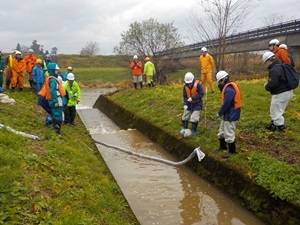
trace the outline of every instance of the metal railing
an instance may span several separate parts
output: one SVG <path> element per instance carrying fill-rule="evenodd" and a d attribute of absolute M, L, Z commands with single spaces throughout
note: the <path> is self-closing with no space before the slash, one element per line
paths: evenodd
<path fill-rule="evenodd" d="M 225 44 L 233 44 L 239 42 L 244 42 L 246 41 L 259 39 L 279 35 L 283 35 L 300 32 L 300 19 L 299 19 L 287 22 L 264 27 L 256 29 L 249 30 L 249 31 L 231 35 L 225 38 Z M 166 51 L 157 52 L 158 55 L 170 55 L 176 53 L 184 52 L 188 51 L 199 50 L 204 46 L 214 47 L 219 45 L 220 41 L 219 39 L 213 39 L 215 40 L 206 41 L 188 45 L 181 47 L 169 49 L 165 50 Z"/>

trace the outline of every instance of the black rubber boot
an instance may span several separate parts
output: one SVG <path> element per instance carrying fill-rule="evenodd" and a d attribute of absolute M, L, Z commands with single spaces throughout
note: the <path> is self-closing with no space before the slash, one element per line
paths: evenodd
<path fill-rule="evenodd" d="M 198 125 L 198 123 L 193 122 L 192 125 L 192 131 L 191 136 L 195 136 L 196 134 L 197 129 Z"/>
<path fill-rule="evenodd" d="M 34 88 L 33 84 L 33 80 L 29 80 L 30 88 L 33 89 Z"/>
<path fill-rule="evenodd" d="M 186 120 L 182 120 L 182 126 L 184 129 L 188 129 L 188 121 Z"/>
<path fill-rule="evenodd" d="M 152 87 L 154 87 L 154 84 L 152 80 L 151 83 Z"/>
<path fill-rule="evenodd" d="M 218 151 L 227 150 L 227 144 L 225 140 L 225 138 L 219 138 L 219 142 L 220 144 L 218 149 L 216 150 Z"/>
<path fill-rule="evenodd" d="M 236 146 L 235 142 L 231 142 L 233 143 L 228 143 L 229 151 L 228 153 L 223 156 L 223 158 L 229 158 L 231 155 L 236 153 Z"/>
<path fill-rule="evenodd" d="M 134 88 L 137 89 L 137 83 L 134 83 Z"/>
<path fill-rule="evenodd" d="M 279 128 L 273 133 L 276 133 L 283 132 L 285 128 L 285 125 L 281 125 L 276 127 Z"/>
<path fill-rule="evenodd" d="M 61 127 L 61 121 L 53 120 L 53 126 L 54 130 L 57 134 L 61 134 L 61 129 L 60 131 Z"/>
<path fill-rule="evenodd" d="M 276 130 L 276 126 L 273 122 L 272 120 L 271 123 L 272 124 L 270 124 L 265 127 L 267 130 L 274 131 Z"/>
<path fill-rule="evenodd" d="M 140 82 L 140 88 L 143 88 L 143 84 L 144 83 Z"/>

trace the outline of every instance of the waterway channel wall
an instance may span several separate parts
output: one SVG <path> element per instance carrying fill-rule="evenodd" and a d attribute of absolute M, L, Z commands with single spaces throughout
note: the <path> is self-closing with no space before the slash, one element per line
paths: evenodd
<path fill-rule="evenodd" d="M 295 225 L 300 224 L 300 207 L 290 202 L 275 198 L 264 188 L 260 186 L 253 180 L 248 177 L 241 171 L 236 168 L 225 160 L 214 154 L 206 152 L 206 157 L 199 163 L 196 158 L 186 164 L 200 176 L 218 187 L 231 197 L 254 213 L 259 218 L 267 224 L 278 225 L 284 224 L 291 225 Z M 179 138 L 178 135 L 171 134 L 161 128 L 156 126 L 148 121 L 123 108 L 123 107 L 112 101 L 106 95 L 101 95 L 94 104 L 94 108 L 97 108 L 110 118 L 120 127 L 124 129 L 130 128 L 134 128 L 138 130 L 160 145 L 180 160 L 184 159 L 198 146 L 194 146 L 186 139 Z"/>

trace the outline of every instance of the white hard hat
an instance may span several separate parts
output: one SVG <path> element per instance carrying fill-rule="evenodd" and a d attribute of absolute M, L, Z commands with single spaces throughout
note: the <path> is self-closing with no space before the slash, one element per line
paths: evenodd
<path fill-rule="evenodd" d="M 67 78 L 69 80 L 75 80 L 75 77 L 73 73 L 68 73 Z"/>
<path fill-rule="evenodd" d="M 29 49 L 28 52 L 29 53 L 34 53 L 34 50 L 33 49 Z"/>
<path fill-rule="evenodd" d="M 279 47 L 282 48 L 286 49 L 287 51 L 288 48 L 286 44 L 280 44 Z"/>
<path fill-rule="evenodd" d="M 138 59 L 138 57 L 139 56 L 135 55 L 134 54 L 133 59 Z"/>
<path fill-rule="evenodd" d="M 55 70 L 60 70 L 59 66 L 56 64 Z"/>
<path fill-rule="evenodd" d="M 70 66 L 66 69 L 68 70 L 72 70 L 74 69 Z"/>
<path fill-rule="evenodd" d="M 222 71 L 219 71 L 216 75 L 217 82 L 218 82 L 229 75 L 228 74 L 226 71 L 220 70 Z"/>
<path fill-rule="evenodd" d="M 17 55 L 21 55 L 22 53 L 20 51 L 16 51 L 15 54 Z"/>
<path fill-rule="evenodd" d="M 272 39 L 269 43 L 269 45 L 279 45 L 279 43 L 280 43 L 278 39 Z"/>
<path fill-rule="evenodd" d="M 207 52 L 207 48 L 206 47 L 202 47 L 201 50 L 201 51 L 206 52 Z"/>
<path fill-rule="evenodd" d="M 194 78 L 194 76 L 191 72 L 187 72 L 185 75 L 184 82 L 188 84 L 193 82 Z"/>
<path fill-rule="evenodd" d="M 269 51 L 268 51 L 264 53 L 262 57 L 264 63 L 266 63 L 266 61 L 274 57 L 275 59 L 275 54 L 273 52 Z"/>

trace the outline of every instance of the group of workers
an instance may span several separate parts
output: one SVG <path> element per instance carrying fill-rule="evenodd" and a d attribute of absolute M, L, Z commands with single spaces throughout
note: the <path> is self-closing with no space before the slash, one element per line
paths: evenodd
<path fill-rule="evenodd" d="M 268 82 L 264 84 L 265 90 L 271 93 L 270 113 L 271 121 L 265 128 L 276 133 L 281 132 L 285 129 L 283 114 L 293 95 L 293 89 L 289 86 L 282 64 L 287 64 L 293 67 L 295 66 L 294 60 L 288 52 L 285 44 L 280 45 L 280 42 L 276 39 L 269 41 L 269 50 L 264 53 L 262 57 L 264 63 L 269 71 L 269 77 Z M 218 87 L 221 92 L 222 104 L 216 116 L 222 118 L 220 124 L 217 136 L 219 140 L 219 147 L 217 151 L 229 150 L 223 157 L 227 158 L 236 153 L 235 135 L 236 129 L 236 122 L 240 119 L 242 103 L 241 96 L 241 91 L 236 82 L 230 80 L 229 75 L 226 71 L 222 70 L 216 73 L 216 79 L 218 83 Z M 212 73 L 214 65 L 213 57 L 207 53 L 207 48 L 203 46 L 202 50 L 203 54 L 199 58 L 201 72 L 202 84 L 194 76 L 191 72 L 186 73 L 184 78 L 183 97 L 183 101 L 182 130 L 188 130 L 189 120 L 192 125 L 191 134 L 193 137 L 196 133 L 200 117 L 200 111 L 202 108 L 202 97 L 207 92 L 206 87 L 206 81 L 210 86 L 213 94 L 214 92 L 214 87 L 212 79 Z"/>
<path fill-rule="evenodd" d="M 153 78 L 156 73 L 156 70 L 154 65 L 151 61 L 150 57 L 146 57 L 145 59 L 146 63 L 145 62 L 144 69 L 142 62 L 138 60 L 138 56 L 136 55 L 133 56 L 133 60 L 130 64 L 130 68 L 132 69 L 132 74 L 133 78 L 134 88 L 137 89 L 139 83 L 141 89 L 142 87 L 143 89 L 143 76 L 144 76 L 146 80 L 146 85 L 147 83 L 148 87 L 154 87 L 154 82 Z"/>
<path fill-rule="evenodd" d="M 21 51 L 15 51 L 4 59 L 3 59 L 1 53 L 0 62 L 0 73 L 1 77 L 0 82 L 1 88 L 3 84 L 3 74 L 5 74 L 6 80 L 4 90 L 11 87 L 11 91 L 14 92 L 18 86 L 20 92 L 24 87 L 24 78 L 27 72 L 30 88 L 35 89 L 35 91 L 38 96 L 38 104 L 42 106 L 47 113 L 44 124 L 50 128 L 52 124 L 55 132 L 61 135 L 61 126 L 63 119 L 65 124 L 69 124 L 74 125 L 74 122 L 76 114 L 76 104 L 80 103 L 81 93 L 80 88 L 75 78 L 72 67 L 68 67 L 66 72 L 62 74 L 57 64 L 51 60 L 51 55 L 47 54 L 44 60 L 35 57 L 33 49 L 29 49 L 26 56 L 23 59 Z"/>

